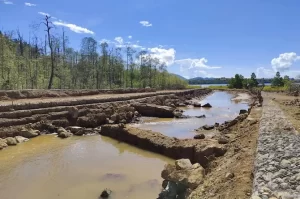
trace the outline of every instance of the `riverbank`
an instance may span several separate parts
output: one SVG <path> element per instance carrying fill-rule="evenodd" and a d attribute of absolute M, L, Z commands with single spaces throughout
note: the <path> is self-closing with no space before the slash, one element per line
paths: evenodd
<path fill-rule="evenodd" d="M 205 175 L 203 179 L 204 184 L 197 184 L 193 190 L 189 190 L 190 198 L 196 198 L 200 195 L 205 198 L 213 198 L 209 190 L 214 190 L 216 198 L 221 194 L 227 193 L 228 183 L 235 184 L 241 184 L 248 189 L 249 180 L 238 180 L 233 183 L 232 180 L 224 183 L 224 178 L 227 179 L 228 168 L 234 168 L 238 171 L 237 164 L 245 168 L 242 173 L 235 172 L 233 176 L 239 176 L 243 177 L 244 174 L 251 171 L 247 165 L 251 163 L 251 158 L 254 157 L 251 150 L 253 143 L 248 141 L 246 135 L 250 136 L 252 140 L 255 135 L 255 128 L 257 128 L 257 120 L 255 114 L 258 103 L 250 103 L 254 108 L 242 112 L 241 115 L 234 119 L 220 124 L 215 130 L 219 132 L 217 136 L 213 138 L 195 139 L 180 139 L 166 136 L 158 132 L 143 130 L 127 126 L 126 124 L 139 120 L 140 116 L 181 117 L 181 111 L 177 108 L 183 106 L 200 105 L 190 103 L 191 99 L 196 98 L 201 99 L 212 91 L 208 89 L 200 89 L 198 90 L 183 91 L 165 95 L 159 95 L 152 93 L 153 96 L 142 98 L 138 98 L 134 95 L 132 99 L 121 101 L 98 103 L 82 104 L 75 106 L 57 106 L 47 102 L 43 103 L 55 107 L 37 108 L 32 108 L 28 110 L 12 110 L 0 113 L 1 116 L 6 119 L 7 125 L 11 122 L 22 121 L 24 124 L 17 126 L 1 128 L 3 138 L 12 137 L 31 130 L 38 134 L 58 133 L 59 137 L 66 138 L 74 134 L 74 137 L 66 140 L 81 139 L 75 135 L 89 135 L 94 133 L 113 138 L 119 142 L 126 143 L 136 147 L 175 159 L 187 158 L 193 163 L 195 163 L 197 169 L 203 168 Z M 89 154 L 85 153 L 86 147 L 73 145 L 74 149 L 77 155 L 90 156 Z M 234 93 L 239 98 L 234 101 L 245 100 L 243 94 Z M 29 125 L 30 120 L 27 118 L 35 118 L 40 120 Z M 18 149 L 18 146 L 12 146 L 3 151 L 14 149 Z M 202 110 L 210 110 L 202 104 Z M 232 194 L 241 195 L 237 189 L 237 193 L 229 192 Z M 112 184 L 107 188 L 114 189 L 114 185 Z M 103 160 L 103 165 L 108 157 L 107 156 Z M 250 150 L 241 150 L 246 147 Z M 80 151 L 75 150 L 78 146 Z M 79 103 L 84 103 L 81 99 Z M 46 112 L 50 110 L 54 113 Z M 31 117 L 24 118 L 26 115 Z M 244 156 L 249 159 L 243 159 Z M 206 186 L 200 189 L 202 185 Z M 218 192 L 222 189 L 222 193 Z"/>

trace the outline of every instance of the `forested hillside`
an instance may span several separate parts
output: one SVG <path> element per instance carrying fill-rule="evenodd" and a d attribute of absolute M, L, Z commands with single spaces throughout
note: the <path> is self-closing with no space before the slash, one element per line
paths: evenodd
<path fill-rule="evenodd" d="M 63 30 L 54 27 L 51 22 L 51 18 L 46 16 L 39 29 L 44 32 L 45 38 L 39 38 L 34 36 L 26 40 L 19 30 L 11 31 L 4 31 L 0 32 L 0 89 L 50 89 L 54 88 L 63 89 L 78 89 L 131 88 L 151 87 L 152 88 L 167 89 L 184 88 L 188 83 L 174 75 L 168 73 L 166 64 L 155 58 L 146 51 L 138 51 L 129 44 L 118 48 L 114 45 L 109 46 L 107 43 L 100 43 L 91 37 L 82 38 L 80 51 L 75 50 L 71 47 L 71 43 Z"/>

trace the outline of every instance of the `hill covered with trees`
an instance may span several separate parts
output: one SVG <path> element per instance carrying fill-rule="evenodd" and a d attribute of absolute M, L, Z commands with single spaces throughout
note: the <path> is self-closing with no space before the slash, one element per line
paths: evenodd
<path fill-rule="evenodd" d="M 59 32 L 55 30 L 50 17 L 46 16 L 40 27 L 41 31 L 45 30 L 45 38 L 40 38 L 33 36 L 26 41 L 19 30 L 0 32 L 0 89 L 50 89 L 54 88 L 61 89 L 79 89 L 132 88 L 141 88 L 148 87 L 162 89 L 178 89 L 187 87 L 187 81 L 184 80 L 173 74 L 168 73 L 166 64 L 162 62 L 146 51 L 138 51 L 129 44 L 123 47 L 109 46 L 108 43 L 98 43 L 93 37 L 86 37 L 81 40 L 81 49 L 75 50 L 69 44 L 70 42 L 64 31 Z"/>

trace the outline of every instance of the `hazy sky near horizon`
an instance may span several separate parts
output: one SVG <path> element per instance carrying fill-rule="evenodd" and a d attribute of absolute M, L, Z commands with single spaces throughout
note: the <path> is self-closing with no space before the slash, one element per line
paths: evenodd
<path fill-rule="evenodd" d="M 28 1 L 12 0 L 0 0 L 0 28 L 5 31 L 19 28 L 25 38 L 29 38 L 31 29 L 30 25 L 40 23 L 46 14 L 51 15 L 53 23 L 56 27 L 56 32 L 61 33 L 61 28 L 64 27 L 69 38 L 71 46 L 78 49 L 82 38 L 90 36 L 99 41 L 107 41 L 110 45 L 123 46 L 129 42 L 138 50 L 144 49 L 168 64 L 168 71 L 190 78 L 199 76 L 204 77 L 230 77 L 237 73 L 249 77 L 252 72 L 256 73 L 258 77 L 271 77 L 278 71 L 285 75 L 293 77 L 300 74 L 300 0 L 294 0 L 213 0 L 127 0 L 88 0 L 82 1 L 60 0 L 32 0 Z M 40 31 L 41 37 L 44 33 L 42 27 Z"/>

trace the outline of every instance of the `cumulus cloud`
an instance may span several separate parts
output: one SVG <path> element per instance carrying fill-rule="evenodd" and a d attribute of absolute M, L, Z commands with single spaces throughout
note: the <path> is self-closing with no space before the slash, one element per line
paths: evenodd
<path fill-rule="evenodd" d="M 118 44 L 122 45 L 124 41 L 122 37 L 115 37 L 115 39 L 114 39 L 117 43 Z"/>
<path fill-rule="evenodd" d="M 11 1 L 3 0 L 3 3 L 7 5 L 13 5 L 13 2 Z"/>
<path fill-rule="evenodd" d="M 132 39 L 132 36 L 130 35 L 129 34 L 128 39 Z"/>
<path fill-rule="evenodd" d="M 26 2 L 25 1 L 25 6 L 27 6 L 32 7 L 37 5 L 32 3 Z"/>
<path fill-rule="evenodd" d="M 174 63 L 175 57 L 176 52 L 174 48 L 165 49 L 163 48 L 156 47 L 154 48 L 148 48 L 149 54 L 151 54 L 151 56 L 158 59 L 162 62 L 165 62 L 167 66 L 168 66 Z"/>
<path fill-rule="evenodd" d="M 293 63 L 300 59 L 300 55 L 299 57 L 295 52 L 287 52 L 289 53 L 284 53 L 279 55 L 279 57 L 275 58 L 272 59 L 271 62 L 272 67 L 274 71 L 284 72 L 285 71 L 289 70 Z"/>
<path fill-rule="evenodd" d="M 211 66 L 207 65 L 208 60 L 205 58 L 196 59 L 186 58 L 188 59 L 175 60 L 175 63 L 178 64 L 183 67 L 187 69 L 191 69 L 195 68 L 202 69 L 200 68 L 205 69 L 218 69 L 222 67 L 218 66 Z"/>
<path fill-rule="evenodd" d="M 153 25 L 148 21 L 140 21 L 140 24 L 143 26 L 147 27 L 151 27 Z"/>
<path fill-rule="evenodd" d="M 222 67 L 218 66 L 211 66 L 207 64 L 208 62 L 209 61 L 205 58 L 194 59 L 190 58 L 185 58 L 187 59 L 179 59 L 174 61 L 174 67 L 179 67 L 179 72 L 180 70 L 181 75 L 183 75 L 190 78 L 197 77 L 219 77 L 207 71 L 208 70 L 220 69 Z"/>
<path fill-rule="evenodd" d="M 83 34 L 81 33 L 89 34 L 93 34 L 91 35 L 95 34 L 94 32 L 86 28 L 70 23 L 68 23 L 61 21 L 54 21 L 53 24 L 57 26 L 61 26 L 69 28 L 70 30 L 76 33 L 77 33 Z"/>

